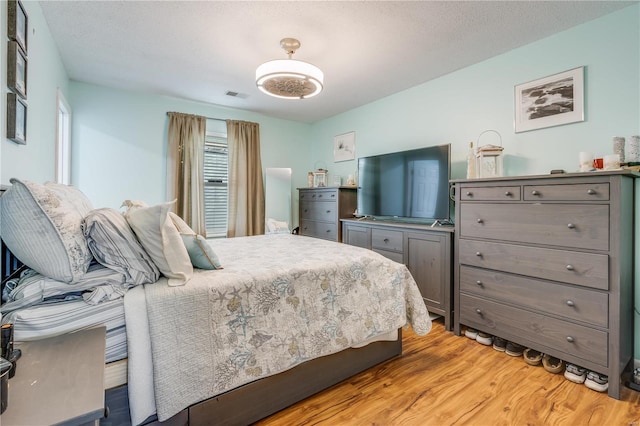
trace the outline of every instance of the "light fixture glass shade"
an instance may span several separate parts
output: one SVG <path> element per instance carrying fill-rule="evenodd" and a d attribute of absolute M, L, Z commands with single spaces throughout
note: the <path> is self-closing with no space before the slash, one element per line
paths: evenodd
<path fill-rule="evenodd" d="M 287 99 L 301 99 L 313 97 L 321 92 L 323 88 L 323 82 L 324 76 L 322 71 L 317 67 L 306 62 L 290 59 L 274 60 L 264 63 L 257 68 L 256 73 L 256 82 L 257 86 L 262 92 L 275 97 Z"/>

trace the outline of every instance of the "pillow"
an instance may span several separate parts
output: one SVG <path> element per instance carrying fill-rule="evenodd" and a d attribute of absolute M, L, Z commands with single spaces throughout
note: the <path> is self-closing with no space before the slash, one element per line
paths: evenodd
<path fill-rule="evenodd" d="M 172 212 L 169 215 L 179 232 L 190 258 L 192 265 L 197 268 L 210 270 L 215 269 L 224 269 L 213 249 L 202 235 L 196 234 L 184 220 Z"/>
<path fill-rule="evenodd" d="M 133 206 L 127 210 L 124 216 L 141 243 L 162 274 L 167 277 L 169 286 L 177 286 L 186 284 L 193 274 L 193 268 L 189 256 L 178 231 L 169 216 L 169 211 L 175 202 L 175 201 L 149 207 L 143 207 Z"/>
<path fill-rule="evenodd" d="M 288 233 L 290 232 L 288 224 L 286 221 L 278 221 L 272 218 L 268 218 L 266 221 L 267 234 L 278 233 Z"/>
<path fill-rule="evenodd" d="M 193 266 L 200 269 L 212 270 L 215 269 L 223 269 L 223 268 L 219 260 L 212 247 L 207 242 L 205 238 L 197 234 L 180 234 Z"/>
<path fill-rule="evenodd" d="M 11 178 L 12 187 L 2 197 L 2 207 L 1 235 L 7 246 L 21 262 L 45 276 L 67 283 L 77 282 L 85 273 L 92 259 L 92 255 L 82 231 L 82 219 L 92 208 L 91 203 L 84 194 L 75 187 L 54 183 L 39 184 Z"/>
<path fill-rule="evenodd" d="M 136 285 L 156 282 L 160 274 L 158 269 L 139 242 L 124 216 L 115 209 L 103 208 L 90 211 L 84 220 L 84 233 L 90 250 L 97 261 L 106 267 L 121 273 L 126 277 L 126 284 Z"/>

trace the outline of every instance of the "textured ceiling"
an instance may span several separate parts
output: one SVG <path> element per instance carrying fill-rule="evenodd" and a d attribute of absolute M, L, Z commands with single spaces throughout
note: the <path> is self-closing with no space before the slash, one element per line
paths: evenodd
<path fill-rule="evenodd" d="M 622 8 L 636 2 L 602 1 L 510 1 L 502 2 L 464 1 L 391 1 L 308 2 L 241 1 L 40 1 L 41 6 L 70 79 L 113 87 L 165 95 L 259 112 L 269 116 L 312 123 L 441 76 Z M 258 91 L 254 82 L 256 66 L 268 60 L 287 58 L 278 42 L 285 37 L 298 38 L 303 44 L 293 58 L 315 64 L 325 72 L 325 91 L 308 100 L 287 100 L 272 98 Z M 226 96 L 227 91 L 239 92 L 239 97 Z"/>

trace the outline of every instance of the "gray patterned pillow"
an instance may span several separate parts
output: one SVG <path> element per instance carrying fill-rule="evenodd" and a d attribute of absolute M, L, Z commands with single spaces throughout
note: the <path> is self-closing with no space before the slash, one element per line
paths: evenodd
<path fill-rule="evenodd" d="M 2 206 L 1 236 L 7 246 L 21 262 L 43 275 L 63 282 L 74 283 L 82 278 L 93 259 L 82 230 L 82 219 L 92 208 L 91 204 L 84 194 L 75 187 L 50 182 L 43 184 L 11 178 L 12 187 L 3 195 Z"/>
<path fill-rule="evenodd" d="M 90 211 L 84 220 L 84 233 L 91 251 L 98 262 L 107 267 L 125 275 L 127 284 L 136 285 L 157 282 L 160 272 L 138 240 L 123 215 L 115 209 L 102 208 Z"/>

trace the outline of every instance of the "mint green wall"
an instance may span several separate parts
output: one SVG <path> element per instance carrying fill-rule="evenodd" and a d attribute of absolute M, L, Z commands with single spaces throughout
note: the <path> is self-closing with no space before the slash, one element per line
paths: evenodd
<path fill-rule="evenodd" d="M 98 206 L 118 208 L 124 199 L 140 199 L 152 204 L 165 201 L 166 187 L 166 157 L 168 110 L 225 119 L 237 119 L 260 123 L 261 135 L 261 152 L 263 168 L 274 167 L 292 167 L 294 185 L 302 185 L 306 180 L 306 173 L 310 166 L 309 125 L 291 121 L 269 118 L 256 113 L 166 97 L 118 90 L 86 83 L 70 82 L 70 100 L 74 110 L 73 124 L 72 181 Z"/>
<path fill-rule="evenodd" d="M 613 135 L 627 137 L 640 134 L 640 5 L 636 4 L 617 12 L 410 89 L 312 125 L 313 160 L 327 165 L 330 175 L 347 175 L 356 171 L 356 161 L 333 163 L 333 136 L 350 131 L 356 131 L 356 157 L 445 143 L 452 143 L 452 178 L 464 178 L 466 171 L 466 154 L 469 141 L 476 141 L 479 134 L 487 128 L 500 132 L 505 150 L 505 175 L 546 174 L 552 169 L 577 170 L 578 152 L 590 151 L 600 156 L 611 152 Z M 585 65 L 585 122 L 515 134 L 513 128 L 514 86 L 573 68 Z M 640 306 L 640 266 L 635 269 L 636 306 Z M 479 144 L 498 143 L 498 138 L 489 132 L 482 137 Z M 640 359 L 640 338 L 635 338 L 635 358 Z M 640 316 L 636 313 L 636 335 L 640 337 Z M 635 251 L 636 265 L 640 265 L 640 248 Z M 640 227 L 636 228 L 636 242 L 640 242 Z M 640 188 L 636 192 L 636 204 L 640 204 Z"/>
<path fill-rule="evenodd" d="M 483 130 L 494 129 L 500 133 L 505 151 L 505 175 L 548 173 L 552 168 L 576 171 L 579 151 L 591 151 L 598 155 L 610 153 L 612 136 L 640 135 L 640 5 L 635 5 L 617 12 L 399 93 L 312 125 L 313 160 L 326 163 L 330 174 L 348 175 L 357 169 L 356 161 L 333 163 L 333 137 L 352 130 L 356 132 L 356 157 L 446 143 L 452 143 L 452 178 L 465 178 L 467 143 L 475 141 Z M 580 66 L 585 66 L 585 122 L 515 134 L 513 129 L 514 97 L 513 86 Z M 486 133 L 479 144 L 498 143 L 498 138 L 493 133 Z"/>
<path fill-rule="evenodd" d="M 11 176 L 41 182 L 55 179 L 55 152 L 57 109 L 57 91 L 59 87 L 64 96 L 68 98 L 68 77 L 50 33 L 39 3 L 34 1 L 22 1 L 28 16 L 27 115 L 27 145 L 19 145 L 5 138 L 6 132 L 6 83 L 3 83 L 2 100 L 0 109 L 1 123 L 0 129 L 2 136 L 0 155 L 1 159 L 0 180 L 1 184 L 8 184 Z M 0 33 L 3 41 L 0 45 L 0 55 L 3 59 L 0 74 L 0 81 L 6 82 L 6 39 L 7 29 L 6 2 L 2 2 L 0 9 Z"/>

